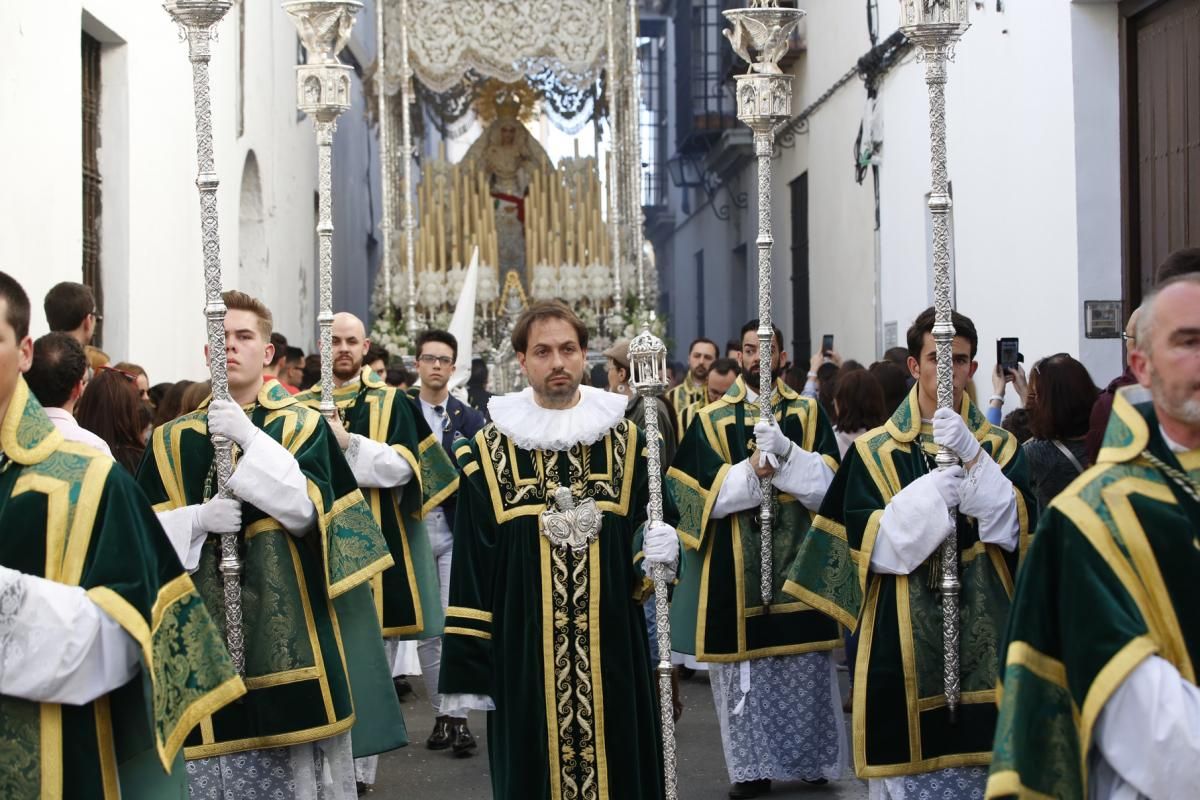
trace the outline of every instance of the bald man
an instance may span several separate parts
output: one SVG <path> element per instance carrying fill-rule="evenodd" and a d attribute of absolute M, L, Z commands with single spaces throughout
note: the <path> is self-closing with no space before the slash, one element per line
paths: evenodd
<path fill-rule="evenodd" d="M 444 617 L 436 567 L 424 520 L 430 509 L 435 508 L 457 489 L 458 473 L 426 421 L 404 393 L 388 385 L 363 362 L 370 346 L 362 321 L 350 313 L 338 313 L 332 323 L 334 393 L 337 415 L 326 418 L 390 547 L 396 565 L 372 581 L 376 608 L 390 654 L 394 654 L 399 640 L 436 637 L 442 634 Z M 296 399 L 312 408 L 320 407 L 320 385 L 299 394 Z M 359 762 L 359 781 L 369 787 L 374 781 L 374 760 Z"/>

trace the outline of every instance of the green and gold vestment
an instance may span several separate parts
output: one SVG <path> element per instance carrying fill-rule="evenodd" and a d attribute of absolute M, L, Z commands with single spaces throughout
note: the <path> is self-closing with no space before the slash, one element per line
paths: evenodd
<path fill-rule="evenodd" d="M 143 670 L 125 686 L 84 705 L 43 704 L 0 695 L 0 796 L 8 800 L 75 800 L 186 797 L 186 775 L 177 753 L 191 730 L 202 720 L 245 693 L 217 627 L 135 482 L 115 462 L 86 446 L 65 441 L 20 378 L 0 429 L 0 564 L 23 573 L 86 589 L 89 597 L 138 643 Z"/>
<path fill-rule="evenodd" d="M 343 733 L 365 715 L 388 710 L 395 693 L 371 699 L 366 687 L 382 690 L 376 672 L 387 667 L 366 584 L 393 562 L 387 546 L 334 438 L 320 415 L 299 403 L 273 380 L 263 386 L 249 415 L 256 427 L 286 448 L 297 461 L 316 512 L 316 526 L 298 539 L 258 508 L 243 502 L 242 595 L 247 695 L 243 701 L 201 718 L 199 728 L 188 738 L 185 756 L 190 759 L 305 743 Z M 158 512 L 206 502 L 215 490 L 212 444 L 207 431 L 207 401 L 200 409 L 156 429 L 137 478 Z M 206 539 L 193 581 L 224 631 L 225 611 L 222 577 L 218 571 L 220 536 Z M 362 743 L 355 741 L 355 755 L 363 755 Z M 393 706 L 395 722 L 399 724 L 399 709 Z"/>
<path fill-rule="evenodd" d="M 1014 487 L 1020 529 L 1018 553 L 980 542 L 977 521 L 959 514 L 957 524 L 961 584 L 961 703 L 956 724 L 949 723 L 943 695 L 942 611 L 935 579 L 931 577 L 937 553 L 908 576 L 872 573 L 868 567 L 885 506 L 899 491 L 931 470 L 930 461 L 937 451 L 929 425 L 922 426 L 916 386 L 886 424 L 863 435 L 851 447 L 790 570 L 783 591 L 828 614 L 859 635 L 853 703 L 853 744 L 856 773 L 863 778 L 879 778 L 989 763 L 996 716 L 995 693 L 1000 638 L 1007 619 L 1017 563 L 1028 542 L 1032 502 L 1024 458 L 1014 436 L 989 424 L 965 395 L 961 413 L 987 456 L 995 460 Z"/>
<path fill-rule="evenodd" d="M 362 487 L 363 493 L 385 538 L 396 565 L 372 578 L 373 596 L 384 637 L 425 638 L 442 635 L 443 621 L 437 571 L 423 518 L 457 490 L 459 480 L 456 468 L 425 421 L 404 392 L 387 385 L 368 367 L 364 367 L 359 381 L 335 390 L 333 399 L 343 414 L 347 431 L 390 446 L 411 465 L 415 478 L 398 490 Z M 295 396 L 298 401 L 316 410 L 320 404 L 319 386 Z"/>
<path fill-rule="evenodd" d="M 685 420 L 685 413 L 689 407 L 697 403 L 704 403 L 707 399 L 707 387 L 705 383 L 693 384 L 690 371 L 678 385 L 666 393 L 665 398 L 676 414 L 676 432 L 678 440 L 681 442 L 686 428 L 685 423 L 691 420 Z"/>
<path fill-rule="evenodd" d="M 1200 449 L 1175 455 L 1163 440 L 1152 403 L 1132 404 L 1125 390 L 1117 394 L 1098 462 L 1055 499 L 1039 526 L 1020 573 L 1007 630 L 1002 693 L 987 797 L 1082 798 L 1087 796 L 1088 757 L 1097 718 L 1116 689 L 1143 660 L 1155 654 L 1171 663 L 1188 682 L 1196 683 L 1196 664 L 1200 662 L 1200 543 L 1200 506 L 1181 492 L 1142 454 L 1146 451 L 1195 481 L 1200 480 Z"/>
<path fill-rule="evenodd" d="M 790 495 L 773 488 L 776 513 L 772 532 L 775 604 L 764 614 L 760 586 L 760 538 L 757 508 L 739 512 L 722 519 L 711 519 L 711 512 L 731 467 L 749 457 L 754 451 L 753 427 L 759 420 L 759 405 L 747 400 L 746 384 L 740 376 L 723 398 L 701 409 L 687 432 L 668 474 L 667 484 L 680 537 L 689 552 L 684 554 L 680 586 L 675 591 L 672 613 L 673 648 L 680 652 L 694 653 L 698 661 L 725 662 L 826 651 L 840 645 L 838 625 L 803 602 L 784 602 L 781 592 L 786 574 L 811 523 L 811 513 Z M 816 401 L 799 395 L 779 380 L 772 401 L 776 419 L 786 437 L 805 449 L 820 454 L 831 470 L 838 470 L 838 448 L 830 423 Z"/>
<path fill-rule="evenodd" d="M 624 419 L 598 441 L 555 453 L 520 449 L 492 424 L 455 447 L 464 478 L 458 498 L 450 595 L 439 688 L 443 694 L 490 695 L 497 709 L 488 715 L 488 738 L 494 797 L 498 800 L 650 800 L 662 797 L 661 756 L 656 698 L 652 685 L 645 621 L 640 599 L 644 576 L 635 556 L 637 531 L 645 517 L 647 476 L 641 437 L 636 426 Z M 580 552 L 552 545 L 539 528 L 557 482 L 571 483 L 577 500 L 592 498 L 604 515 L 598 535 Z"/>

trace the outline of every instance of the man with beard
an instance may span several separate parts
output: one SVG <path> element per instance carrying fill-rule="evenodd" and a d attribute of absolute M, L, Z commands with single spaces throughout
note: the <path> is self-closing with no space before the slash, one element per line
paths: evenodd
<path fill-rule="evenodd" d="M 710 339 L 702 337 L 694 340 L 689 348 L 688 371 L 683 380 L 666 394 L 666 399 L 676 413 L 676 431 L 682 431 L 681 417 L 685 409 L 706 397 L 706 378 L 713 363 L 719 356 L 718 346 Z"/>
<path fill-rule="evenodd" d="M 275 381 L 264 382 L 261 369 L 272 360 L 272 315 L 262 302 L 239 291 L 226 291 L 224 325 L 230 400 L 206 400 L 199 408 L 156 429 L 137 475 L 184 567 L 189 570 L 207 606 L 224 623 L 226 604 L 220 534 L 238 531 L 247 697 L 203 718 L 184 746 L 192 800 L 247 796 L 252 788 L 264 797 L 352 800 L 355 796 L 352 750 L 368 755 L 404 745 L 402 716 L 392 687 L 367 584 L 394 561 L 330 429 Z M 226 485 L 230 497 L 218 493 L 212 434 L 226 437 L 234 446 L 234 470 Z"/>
<path fill-rule="evenodd" d="M 660 742 L 644 615 L 637 599 L 650 563 L 676 563 L 679 539 L 668 524 L 651 525 L 640 548 L 638 530 L 645 519 L 648 496 L 643 436 L 625 417 L 626 397 L 580 384 L 586 367 L 587 329 L 569 308 L 558 301 L 535 304 L 521 315 L 513 328 L 512 345 L 530 386 L 520 393 L 491 398 L 492 421 L 470 440 L 460 439 L 454 447 L 464 474 L 455 523 L 454 560 L 440 681 L 444 714 L 459 707 L 492 710 L 487 721 L 493 793 L 496 800 L 546 800 L 563 797 L 632 800 L 655 800 L 663 795 Z"/>
<path fill-rule="evenodd" d="M 387 385 L 364 361 L 371 346 L 362 323 L 354 314 L 336 313 L 332 325 L 334 399 L 339 414 L 327 420 L 394 558 L 395 566 L 372 579 L 375 606 L 384 637 L 390 640 L 387 651 L 393 657 L 399 640 L 440 636 L 443 624 L 437 568 L 424 522 L 426 515 L 452 494 L 458 483 L 457 472 L 425 420 L 403 392 Z M 377 760 L 361 760 L 357 766 L 359 781 L 368 786 L 374 783 Z M 311 408 L 320 408 L 320 385 L 299 394 L 297 400 Z"/>
<path fill-rule="evenodd" d="M 852 445 L 788 574 L 784 592 L 834 618 L 859 635 L 853 695 L 853 737 L 857 775 L 870 779 L 872 797 L 894 800 L 926 796 L 978 797 L 984 787 L 996 717 L 997 644 L 1008 617 L 1013 580 L 1030 531 L 1029 521 L 1036 508 L 1028 487 L 1027 464 L 1014 436 L 990 424 L 965 392 L 975 371 L 978 336 L 971 320 L 955 311 L 952 346 L 953 408 L 938 409 L 934 308 L 921 312 L 908 331 L 909 369 L 917 383 L 887 423 L 864 434 Z M 951 535 L 956 535 L 961 585 L 961 703 L 952 717 L 944 699 L 940 545 Z M 961 458 L 962 464 L 940 471 L 934 459 L 942 445 Z"/>
<path fill-rule="evenodd" d="M 1123 798 L 1192 796 L 1200 777 L 1200 689 L 1196 687 L 1195 666 L 1200 650 L 1200 595 L 1195 577 L 1200 573 L 1200 329 L 1200 272 L 1169 281 L 1142 306 L 1130 363 L 1140 386 L 1119 390 L 1096 466 L 1078 479 L 1052 502 L 1027 553 L 1016 587 L 1003 655 L 1003 692 L 987 794 L 991 797 L 1033 796 Z"/>
<path fill-rule="evenodd" d="M 423 417 L 438 438 L 447 458 L 452 458 L 454 440 L 459 436 L 471 438 L 486 424 L 481 414 L 451 395 L 447 388 L 458 357 L 457 339 L 447 331 L 431 330 L 419 335 L 415 347 L 420 386 L 417 402 Z M 422 673 L 435 714 L 435 727 L 426 743 L 433 750 L 451 749 L 456 756 L 467 756 L 477 746 L 468 726 L 466 715 L 454 716 L 442 714 L 441 697 L 437 690 L 442 648 L 441 636 L 422 639 L 417 646 Z M 454 504 L 448 495 L 439 506 L 430 509 L 425 521 L 435 562 L 442 610 L 448 605 L 453 545 Z"/>
<path fill-rule="evenodd" d="M 696 600 L 688 599 L 688 578 L 675 606 L 697 609 L 690 620 L 681 619 L 673 633 L 676 650 L 695 653 L 697 661 L 713 662 L 710 677 L 731 783 L 730 798 L 751 798 L 769 792 L 772 780 L 803 780 L 816 783 L 841 777 L 847 755 L 835 668 L 829 652 L 842 643 L 837 624 L 805 604 L 782 601 L 783 579 L 838 468 L 838 450 L 831 424 L 815 400 L 801 397 L 777 378 L 780 365 L 786 363 L 782 333 L 775 328 L 771 364 L 776 387 L 772 399 L 774 418 L 761 421 L 756 389 L 759 385 L 758 320 L 752 320 L 742 328 L 743 363 L 748 367 L 723 397 L 700 410 L 682 442 L 668 476 L 681 540 L 700 555 L 700 578 Z M 774 574 L 771 578 L 776 603 L 763 607 L 759 576 L 761 534 L 758 520 L 763 476 L 772 478 Z"/>

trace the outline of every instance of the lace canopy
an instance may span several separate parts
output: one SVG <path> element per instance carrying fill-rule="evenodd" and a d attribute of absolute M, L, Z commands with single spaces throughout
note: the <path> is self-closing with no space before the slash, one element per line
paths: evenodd
<path fill-rule="evenodd" d="M 551 71 L 559 83 L 583 89 L 596 82 L 606 51 L 606 18 L 593 0 L 408 0 L 410 64 L 421 83 L 434 92 L 445 93 L 461 83 L 468 70 L 509 83 Z M 385 46 L 386 82 L 389 94 L 397 91 L 401 79 L 400 40 L 400 5 L 398 0 L 385 0 Z"/>

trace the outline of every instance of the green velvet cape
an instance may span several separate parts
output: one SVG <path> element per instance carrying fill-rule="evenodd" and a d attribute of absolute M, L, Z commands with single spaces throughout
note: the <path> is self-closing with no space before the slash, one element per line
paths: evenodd
<path fill-rule="evenodd" d="M 253 505 L 243 503 L 243 627 L 246 646 L 246 699 L 201 719 L 199 728 L 188 738 L 185 756 L 191 759 L 314 741 L 343 733 L 365 716 L 370 724 L 355 728 L 355 754 L 378 752 L 404 744 L 403 725 L 366 584 L 393 563 L 391 555 L 332 433 L 319 414 L 301 405 L 273 380 L 264 385 L 249 415 L 256 426 L 290 451 L 307 481 L 309 497 L 317 511 L 317 525 L 298 539 Z M 216 484 L 209 480 L 214 451 L 207 430 L 207 401 L 202 408 L 156 429 L 138 474 L 139 481 L 158 512 L 204 502 Z M 212 535 L 206 540 L 193 580 L 224 633 L 225 620 L 223 582 L 218 570 L 221 537 Z M 368 744 L 370 731 L 384 738 Z"/>
<path fill-rule="evenodd" d="M 140 490 L 124 470 L 92 448 L 64 440 L 21 378 L 0 428 L 0 446 L 7 460 L 0 467 L 0 564 L 23 573 L 86 589 L 89 597 L 139 644 L 142 670 L 125 686 L 84 705 L 41 704 L 0 694 L 0 796 L 8 800 L 52 799 L 187 798 L 186 775 L 178 754 L 186 736 L 202 719 L 245 693 L 214 622 Z"/>
<path fill-rule="evenodd" d="M 995 459 L 1014 486 L 1020 527 L 1018 553 L 980 542 L 976 520 L 958 514 L 957 522 L 961 584 L 961 703 L 956 724 L 950 724 L 943 696 L 942 614 L 939 592 L 929 587 L 932 557 L 908 576 L 875 574 L 868 567 L 885 505 L 900 490 L 929 471 L 925 455 L 937 453 L 928 427 L 923 434 L 916 386 L 888 423 L 861 436 L 849 451 L 790 570 L 784 590 L 859 633 L 852 720 L 855 767 L 859 777 L 884 777 L 920 773 L 948 767 L 989 764 L 996 716 L 995 693 L 1000 639 L 1007 619 L 1017 563 L 1028 542 L 1032 502 L 1025 461 L 1014 436 L 989 424 L 965 395 L 961 412 L 987 457 Z"/>
<path fill-rule="evenodd" d="M 522 450 L 490 424 L 471 440 L 459 439 L 455 451 L 464 476 L 458 497 L 450 597 L 441 666 L 440 692 L 491 695 L 497 707 L 487 718 L 493 792 L 496 800 L 561 800 L 567 798 L 650 800 L 662 797 L 661 754 L 656 696 L 652 684 L 645 620 L 639 601 L 644 577 L 635 557 L 637 528 L 645 518 L 647 476 L 640 435 L 634 424 L 624 419 L 596 443 L 557 453 Z M 540 517 L 554 489 L 547 486 L 547 463 L 554 458 L 561 481 L 575 483 L 576 498 L 593 497 L 603 514 L 601 532 L 580 554 L 554 545 L 540 532 Z"/>
<path fill-rule="evenodd" d="M 1188 682 L 1196 683 L 1195 665 L 1200 662 L 1200 544 L 1200 508 L 1141 456 L 1144 450 L 1200 481 L 1200 449 L 1174 455 L 1162 438 L 1152 404 L 1132 404 L 1125 389 L 1117 395 L 1098 462 L 1055 499 L 1040 524 L 1019 575 L 1007 632 L 1001 703 L 987 796 L 1078 798 L 1087 797 L 1087 759 L 1097 718 L 1114 691 L 1144 659 L 1156 654 L 1173 664 Z"/>
<path fill-rule="evenodd" d="M 811 513 L 787 493 L 773 490 L 776 512 L 773 528 L 773 603 L 764 614 L 760 585 L 760 538 L 757 508 L 712 520 L 711 511 L 731 467 L 749 457 L 755 449 L 753 427 L 759 419 L 759 405 L 748 401 L 745 383 L 740 377 L 722 399 L 701 409 L 685 435 L 668 475 L 669 501 L 668 519 L 674 521 L 686 550 L 672 609 L 673 649 L 695 655 L 698 661 L 725 662 L 831 650 L 842 642 L 837 624 L 805 603 L 793 601 L 782 594 L 784 578 L 811 524 Z M 775 416 L 786 436 L 805 450 L 820 453 L 832 470 L 838 470 L 838 448 L 830 423 L 816 401 L 799 395 L 779 381 L 773 401 Z"/>
<path fill-rule="evenodd" d="M 390 446 L 412 466 L 415 478 L 398 491 L 362 487 L 363 493 L 386 540 L 396 565 L 372 579 L 373 598 L 384 636 L 422 639 L 441 635 L 444 621 L 437 571 L 428 535 L 423 521 L 428 512 L 444 502 L 458 488 L 458 472 L 420 412 L 402 391 L 388 386 L 368 367 L 363 368 L 360 381 L 334 391 L 335 404 L 344 412 L 347 431 Z M 320 390 L 319 386 L 295 396 L 298 401 L 314 409 L 319 408 Z"/>

